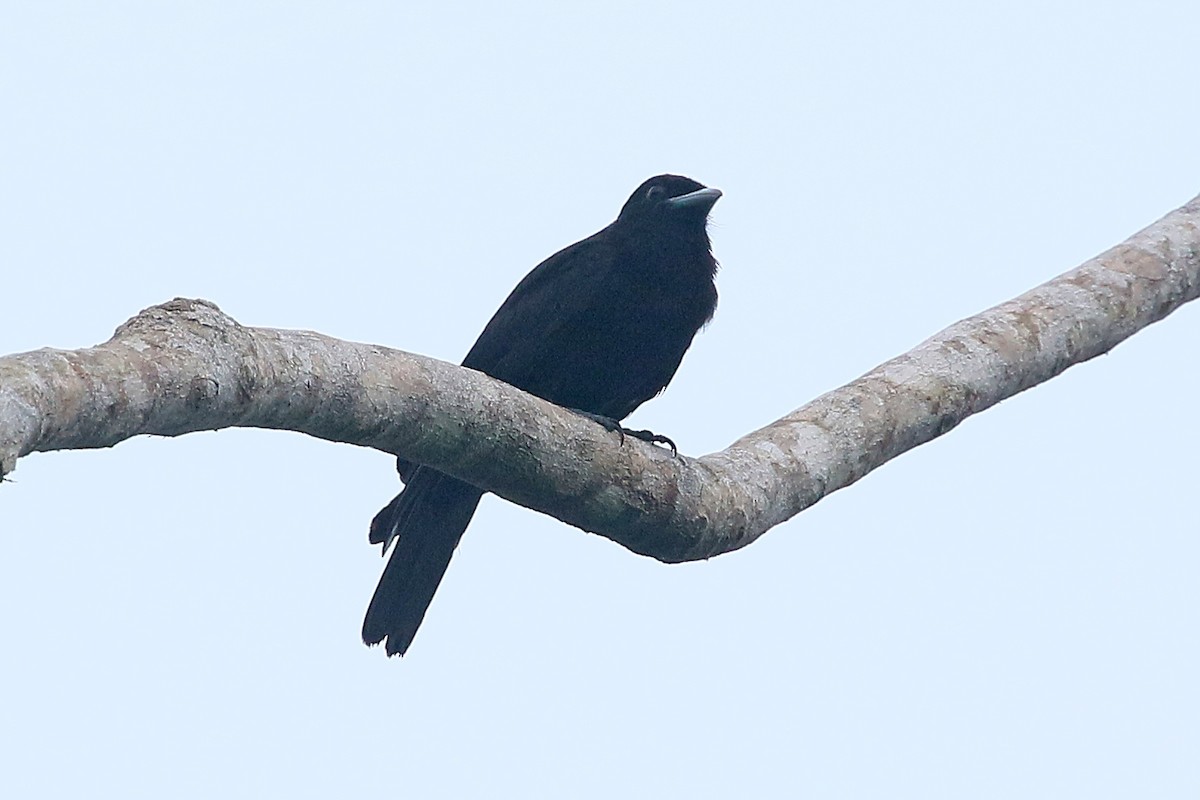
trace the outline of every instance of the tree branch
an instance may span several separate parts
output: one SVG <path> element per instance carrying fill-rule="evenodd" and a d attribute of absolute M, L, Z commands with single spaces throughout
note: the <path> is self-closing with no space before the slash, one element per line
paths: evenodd
<path fill-rule="evenodd" d="M 738 549 L 835 490 L 849 485 L 895 456 L 943 434 L 970 416 L 1110 349 L 1200 294 L 1200 196 L 1111 250 L 1024 295 L 958 323 L 840 389 L 834 390 L 720 451 L 697 459 L 673 459 L 663 450 L 628 439 L 623 446 L 600 426 L 472 370 L 383 347 L 346 342 L 310 332 L 243 327 L 208 301 L 178 299 L 140 312 L 101 346 L 71 351 L 46 349 L 0 358 L 0 477 L 12 471 L 19 457 L 37 451 L 106 447 L 139 434 L 172 435 L 237 426 L 282 429 L 405 455 L 662 561 L 696 560 Z"/>

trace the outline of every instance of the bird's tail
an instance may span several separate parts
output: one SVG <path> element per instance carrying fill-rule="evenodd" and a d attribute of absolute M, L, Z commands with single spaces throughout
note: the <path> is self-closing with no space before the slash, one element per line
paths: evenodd
<path fill-rule="evenodd" d="M 376 515 L 371 525 L 370 541 L 385 544 L 395 537 L 396 544 L 366 613 L 362 631 L 364 641 L 371 646 L 386 639 L 387 655 L 404 654 L 413 640 L 456 547 L 472 516 L 482 495 L 481 489 L 426 467 L 418 467 L 412 473 L 403 491 Z"/>

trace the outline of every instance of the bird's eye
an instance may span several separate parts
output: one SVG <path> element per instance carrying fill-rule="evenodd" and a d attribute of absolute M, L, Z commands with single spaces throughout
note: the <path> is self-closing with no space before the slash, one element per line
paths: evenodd
<path fill-rule="evenodd" d="M 664 188 L 658 185 L 654 185 L 649 188 L 646 193 L 646 199 L 653 202 L 657 202 L 662 200 L 666 197 L 666 192 Z"/>

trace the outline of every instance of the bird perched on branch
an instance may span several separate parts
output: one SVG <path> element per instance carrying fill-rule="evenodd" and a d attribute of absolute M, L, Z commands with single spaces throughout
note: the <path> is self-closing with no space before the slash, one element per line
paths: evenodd
<path fill-rule="evenodd" d="M 661 175 L 645 181 L 627 200 L 615 221 L 597 233 L 548 257 L 519 283 L 486 326 L 462 364 L 589 417 L 612 429 L 651 441 L 671 441 L 646 431 L 624 431 L 618 422 L 666 387 L 699 329 L 712 317 L 718 300 L 714 280 L 717 268 L 707 231 L 708 213 L 722 193 L 683 176 Z M 405 489 L 371 521 L 370 541 L 384 546 L 397 542 L 368 609 L 362 631 L 366 644 L 385 642 L 388 655 L 406 653 L 483 493 L 481 489 L 423 465 L 405 469 Z"/>

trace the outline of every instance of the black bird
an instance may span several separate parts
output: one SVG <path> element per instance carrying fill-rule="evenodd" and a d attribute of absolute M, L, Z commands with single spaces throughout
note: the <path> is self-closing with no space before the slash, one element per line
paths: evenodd
<path fill-rule="evenodd" d="M 662 391 L 675 373 L 695 334 L 713 315 L 718 299 L 713 277 L 717 269 L 706 227 L 709 211 L 722 193 L 683 176 L 661 175 L 645 181 L 624 204 L 617 219 L 601 231 L 548 257 L 521 281 L 492 318 L 462 363 L 556 404 L 579 411 L 613 429 L 638 406 Z M 387 654 L 406 653 L 483 492 L 479 488 L 424 466 L 399 462 L 406 488 L 372 520 L 369 541 L 387 546 L 395 538 L 397 543 L 366 613 L 362 634 L 366 644 L 386 643 Z M 636 433 L 653 441 L 670 441 L 646 432 Z"/>

